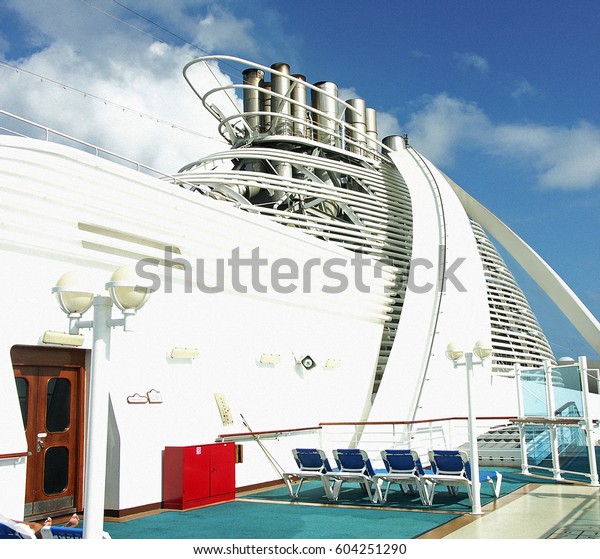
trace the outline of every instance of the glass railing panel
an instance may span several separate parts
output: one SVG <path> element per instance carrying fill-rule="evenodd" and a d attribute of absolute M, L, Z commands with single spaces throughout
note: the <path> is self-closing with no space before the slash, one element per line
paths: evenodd
<path fill-rule="evenodd" d="M 557 417 L 583 417 L 583 399 L 581 382 L 581 378 L 578 365 L 573 365 L 552 368 L 552 380 L 555 404 L 555 409 L 553 415 Z"/>
<path fill-rule="evenodd" d="M 521 384 L 522 390 L 524 415 L 529 417 L 533 416 L 548 417 L 548 412 L 546 390 L 546 379 L 543 367 L 538 369 L 523 369 L 521 372 Z"/>
<path fill-rule="evenodd" d="M 531 425 L 525 425 L 524 427 L 527 452 L 527 461 L 530 466 L 535 467 L 552 468 L 552 460 L 549 428 L 545 426 Z"/>
<path fill-rule="evenodd" d="M 589 475 L 590 471 L 589 452 L 584 431 L 577 426 L 559 426 L 557 429 L 557 439 L 559 451 L 559 460 L 561 472 L 574 472 Z"/>

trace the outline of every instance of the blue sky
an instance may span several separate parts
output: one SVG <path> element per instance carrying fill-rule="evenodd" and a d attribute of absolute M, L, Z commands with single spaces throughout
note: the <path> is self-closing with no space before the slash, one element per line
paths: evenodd
<path fill-rule="evenodd" d="M 170 172 L 223 144 L 216 140 L 214 121 L 206 115 L 180 74 L 188 60 L 205 53 L 231 54 L 267 65 L 283 60 L 310 81 L 333 80 L 349 96 L 360 96 L 378 110 L 382 134 L 407 133 L 412 144 L 526 240 L 567 282 L 596 317 L 600 316 L 600 173 L 600 3 L 591 0 L 555 1 L 382 1 L 236 0 L 224 1 L 170 0 L 0 0 L 0 107 Z M 594 354 L 532 283 L 517 271 L 517 279 L 522 283 L 558 357 L 565 355 Z M 225 80 L 237 71 L 232 66 L 222 66 Z"/>

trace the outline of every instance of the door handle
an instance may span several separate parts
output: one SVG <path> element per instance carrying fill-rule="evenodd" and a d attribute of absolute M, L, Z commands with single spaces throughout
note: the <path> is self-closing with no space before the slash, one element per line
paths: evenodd
<path fill-rule="evenodd" d="M 41 449 L 45 448 L 45 443 L 40 439 L 38 439 L 37 442 L 37 446 L 36 448 L 38 453 L 41 452 Z"/>

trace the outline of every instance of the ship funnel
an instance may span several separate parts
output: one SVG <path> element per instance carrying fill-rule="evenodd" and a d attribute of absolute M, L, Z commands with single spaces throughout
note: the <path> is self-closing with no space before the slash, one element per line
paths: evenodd
<path fill-rule="evenodd" d="M 350 140 L 348 150 L 362 155 L 366 146 L 366 135 L 367 131 L 366 124 L 366 102 L 362 99 L 351 99 L 346 102 L 353 108 L 346 108 L 345 113 L 345 122 L 353 128 L 346 128 L 346 137 Z"/>
<path fill-rule="evenodd" d="M 403 136 L 394 135 L 392 136 L 388 136 L 383 139 L 383 144 L 388 147 L 392 151 L 401 151 L 406 149 L 407 145 L 407 138 Z"/>
<path fill-rule="evenodd" d="M 371 108 L 366 108 L 366 114 L 365 112 L 366 121 L 367 143 L 367 147 L 372 150 L 378 151 L 378 142 L 377 119 L 377 114 L 375 109 Z"/>
<path fill-rule="evenodd" d="M 290 66 L 286 63 L 280 62 L 271 65 L 271 69 L 275 71 L 271 73 L 271 86 L 273 95 L 271 101 L 271 112 L 276 120 L 274 133 L 280 135 L 290 135 L 292 131 L 292 125 L 291 120 L 284 117 L 291 116 L 290 88 L 291 82 L 290 77 Z"/>
<path fill-rule="evenodd" d="M 367 108 L 365 100 L 357 98 L 342 102 L 338 97 L 338 87 L 336 83 L 328 81 L 317 82 L 313 85 L 307 83 L 305 75 L 299 74 L 291 74 L 290 65 L 284 62 L 277 62 L 268 67 L 259 66 L 243 69 L 243 114 L 248 130 L 247 135 L 263 138 L 267 135 L 290 136 L 309 139 L 338 148 L 344 148 L 361 156 L 376 157 L 380 144 L 378 140 L 377 123 L 377 115 L 375 109 Z M 291 166 L 281 162 L 275 165 L 277 171 L 281 176 L 292 177 Z M 401 142 L 402 138 L 390 137 L 389 142 Z M 249 167 L 255 170 L 256 164 Z"/>
<path fill-rule="evenodd" d="M 307 97 L 306 76 L 299 74 L 294 74 L 293 77 L 300 81 L 294 82 L 291 94 L 293 104 L 292 107 L 292 115 L 294 118 L 293 127 L 294 135 L 305 138 L 307 137 L 308 115 L 308 111 L 306 107 Z"/>
<path fill-rule="evenodd" d="M 272 98 L 270 93 L 272 86 L 271 82 L 263 82 L 262 89 L 267 91 L 261 91 L 259 96 L 260 102 L 260 106 L 263 113 L 261 116 L 261 131 L 265 132 L 269 130 L 272 121 L 270 111 L 271 113 L 271 108 Z"/>
<path fill-rule="evenodd" d="M 260 95 L 258 89 L 264 78 L 264 71 L 254 68 L 250 68 L 243 71 L 243 83 L 252 87 L 243 89 L 243 110 L 246 115 L 246 122 L 253 133 L 259 132 L 261 119 L 258 113 L 261 109 Z"/>
<path fill-rule="evenodd" d="M 318 111 L 325 114 L 314 113 L 313 118 L 314 124 L 320 129 L 315 130 L 315 134 L 314 139 L 320 142 L 332 145 L 337 145 L 338 143 L 336 134 L 337 126 L 336 120 L 338 111 L 337 102 L 338 87 L 334 82 L 317 82 L 315 85 L 320 90 L 311 90 L 311 106 Z"/>

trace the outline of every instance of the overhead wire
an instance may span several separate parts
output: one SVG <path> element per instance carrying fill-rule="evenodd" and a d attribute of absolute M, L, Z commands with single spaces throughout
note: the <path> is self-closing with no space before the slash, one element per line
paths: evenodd
<path fill-rule="evenodd" d="M 150 119 L 160 124 L 194 135 L 226 144 L 227 142 L 220 137 L 210 136 L 133 108 L 117 103 L 105 98 L 74 87 L 59 81 L 4 61 L 0 59 L 0 66 L 7 68 L 39 80 L 90 98 L 131 113 L 137 114 L 141 117 Z M 92 4 L 86 0 L 79 0 L 80 2 L 112 19 L 129 27 L 138 32 L 143 34 L 160 43 L 172 46 L 162 39 Z M 191 42 L 117 1 L 113 0 L 116 4 L 142 19 L 164 31 L 198 51 L 208 54 L 205 50 Z M 215 80 L 221 85 L 220 81 L 209 64 L 205 65 Z M 232 98 L 228 94 L 227 96 L 239 114 L 239 109 Z M 221 69 L 225 73 L 234 76 L 232 72 Z M 239 69 L 229 64 L 233 68 L 239 73 Z"/>
<path fill-rule="evenodd" d="M 136 16 L 155 26 L 188 45 L 197 50 L 205 54 L 210 55 L 210 53 L 197 45 L 178 35 L 161 25 L 116 0 L 113 0 L 114 3 L 120 6 Z M 230 72 L 220 67 L 220 71 L 225 73 L 237 79 L 239 76 L 239 69 L 230 63 L 224 61 L 224 65 L 229 66 L 237 71 L 235 75 Z M 205 62 L 205 66 L 217 83 L 221 86 L 223 85 L 213 70 L 210 64 Z M 231 98 L 229 91 L 225 91 L 226 96 L 231 103 L 238 114 L 241 114 L 236 104 L 234 99 Z M 158 38 L 154 38 L 166 44 L 169 44 Z"/>
<path fill-rule="evenodd" d="M 116 0 L 113 0 L 114 3 L 138 17 L 155 26 L 195 49 L 205 54 L 210 54 L 199 46 L 176 34 L 152 20 Z M 168 46 L 172 46 L 171 44 L 156 36 L 92 4 L 87 0 L 79 0 L 80 2 L 121 23 L 159 42 Z M 218 77 L 214 72 L 210 64 L 205 62 L 204 65 L 219 85 L 222 86 L 222 84 Z M 231 64 L 227 63 L 227 65 L 235 69 L 237 74 L 221 69 L 221 71 L 237 79 L 239 75 L 239 69 Z M 231 98 L 229 91 L 225 91 L 227 99 L 229 100 L 238 114 L 241 114 L 235 100 Z"/>
<path fill-rule="evenodd" d="M 127 6 L 117 0 L 113 0 L 113 2 L 133 14 L 167 33 L 191 47 L 209 56 L 211 53 L 202 48 L 196 44 L 191 42 L 154 21 Z M 239 68 L 227 61 L 221 61 L 221 66 L 227 66 L 235 70 L 235 74 L 227 70 L 220 69 L 221 71 L 236 79 L 239 77 Z M 123 20 L 120 20 L 111 15 L 115 19 L 124 23 L 129 24 Z M 151 35 L 150 36 L 157 40 L 162 41 L 162 40 Z M 80 0 L 86 3 L 86 0 Z"/>
<path fill-rule="evenodd" d="M 0 61 L 0 66 L 12 69 L 19 73 L 33 77 L 40 80 L 42 82 L 46 82 L 58 86 L 86 97 L 100 101 L 107 105 L 113 106 L 122 110 L 137 114 L 142 117 L 151 119 L 160 124 L 191 134 L 205 138 L 215 140 L 223 143 L 227 143 L 221 138 L 210 136 L 149 114 L 117 103 L 83 90 L 78 89 L 69 85 L 47 77 L 1 60 Z"/>

